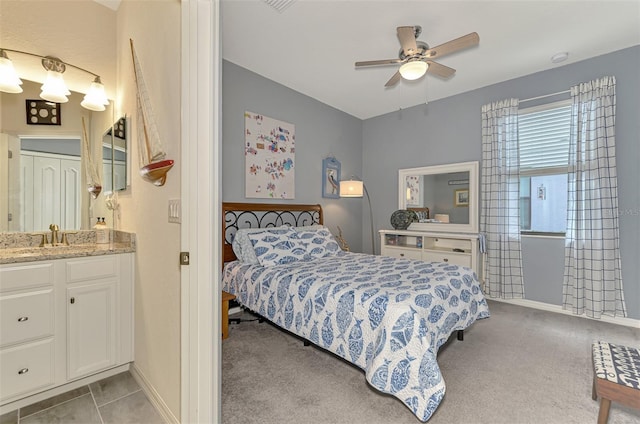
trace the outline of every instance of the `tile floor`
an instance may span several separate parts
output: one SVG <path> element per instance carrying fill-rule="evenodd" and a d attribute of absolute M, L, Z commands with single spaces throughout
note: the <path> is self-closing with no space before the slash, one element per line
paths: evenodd
<path fill-rule="evenodd" d="M 26 424 L 49 423 L 70 424 L 74 423 L 89 424 L 123 424 L 127 423 L 154 424 L 162 424 L 163 420 L 149 401 L 138 384 L 129 372 L 124 372 L 31 405 L 19 409 L 0 416 L 0 424 Z"/>

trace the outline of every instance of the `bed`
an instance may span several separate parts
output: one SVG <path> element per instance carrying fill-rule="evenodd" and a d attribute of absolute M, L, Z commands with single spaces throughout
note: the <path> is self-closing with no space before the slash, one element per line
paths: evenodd
<path fill-rule="evenodd" d="M 490 314 L 477 277 L 471 269 L 437 262 L 432 263 L 342 251 L 328 229 L 323 226 L 323 213 L 320 205 L 223 203 L 223 290 L 235 295 L 239 304 L 279 326 L 363 369 L 367 380 L 376 390 L 396 396 L 422 421 L 428 421 L 444 397 L 445 385 L 436 359 L 438 350 L 454 332 L 461 332 L 479 319 L 487 318 Z"/>

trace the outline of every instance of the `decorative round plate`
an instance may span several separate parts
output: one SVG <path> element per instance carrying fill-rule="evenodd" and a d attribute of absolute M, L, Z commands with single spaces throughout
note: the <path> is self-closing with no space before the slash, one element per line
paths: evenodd
<path fill-rule="evenodd" d="M 398 210 L 393 212 L 390 219 L 391 224 L 395 230 L 406 230 L 412 222 L 418 222 L 419 218 L 415 211 L 407 210 Z"/>

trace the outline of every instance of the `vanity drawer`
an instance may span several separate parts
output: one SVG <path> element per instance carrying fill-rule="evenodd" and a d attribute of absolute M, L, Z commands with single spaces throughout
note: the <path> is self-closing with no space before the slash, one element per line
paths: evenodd
<path fill-rule="evenodd" d="M 391 247 L 384 247 L 382 254 L 383 256 L 387 256 L 406 259 L 422 260 L 422 255 L 420 249 L 397 248 Z"/>
<path fill-rule="evenodd" d="M 52 287 L 40 290 L 7 294 L 0 296 L 0 346 L 4 346 L 35 339 L 41 337 L 53 335 L 54 327 L 54 291 Z"/>
<path fill-rule="evenodd" d="M 54 345 L 53 338 L 0 350 L 0 401 L 54 384 L 54 369 L 53 365 L 54 353 Z"/>
<path fill-rule="evenodd" d="M 68 261 L 66 265 L 66 282 L 71 283 L 82 282 L 90 280 L 96 280 L 106 278 L 115 277 L 118 273 L 118 255 L 106 255 L 101 257 L 93 257 Z"/>
<path fill-rule="evenodd" d="M 53 263 L 48 262 L 23 265 L 4 265 L 0 267 L 0 292 L 27 289 L 33 287 L 52 285 L 54 280 L 53 275 Z"/>
<path fill-rule="evenodd" d="M 451 252 L 425 251 L 424 250 L 423 256 L 423 260 L 427 262 L 443 262 L 455 265 L 463 266 L 467 267 L 471 267 L 471 254 Z"/>

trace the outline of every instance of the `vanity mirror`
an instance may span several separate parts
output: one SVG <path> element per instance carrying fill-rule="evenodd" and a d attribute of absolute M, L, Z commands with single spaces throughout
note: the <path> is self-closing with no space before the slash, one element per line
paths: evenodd
<path fill-rule="evenodd" d="M 120 117 L 105 133 L 102 140 L 103 176 L 104 187 L 106 192 L 126 190 L 128 179 L 127 153 L 128 145 L 128 130 L 129 126 L 127 117 Z"/>
<path fill-rule="evenodd" d="M 413 209 L 417 211 L 421 221 L 410 224 L 409 230 L 469 233 L 478 233 L 478 162 L 464 162 L 451 164 L 403 169 L 399 170 L 398 190 L 399 196 L 399 209 Z"/>
<path fill-rule="evenodd" d="M 107 105 L 105 111 L 93 112 L 79 106 L 84 94 L 71 91 L 69 102 L 61 105 L 61 125 L 29 125 L 26 120 L 25 99 L 38 99 L 41 83 L 23 80 L 24 93 L 14 94 L 0 93 L 1 126 L 0 131 L 0 205 L 0 232 L 35 232 L 48 231 L 49 225 L 55 223 L 65 230 L 89 229 L 91 225 L 90 207 L 97 205 L 93 215 L 104 216 L 99 206 L 105 202 L 102 194 L 94 201 L 88 191 L 81 159 L 82 119 L 86 122 L 93 162 L 97 164 L 102 163 L 102 135 L 113 122 L 112 105 Z"/>

